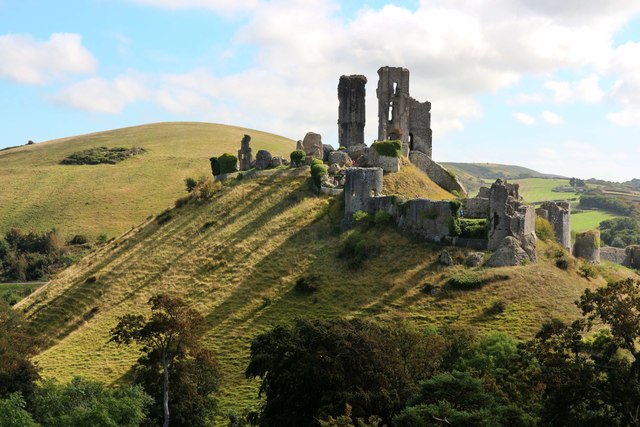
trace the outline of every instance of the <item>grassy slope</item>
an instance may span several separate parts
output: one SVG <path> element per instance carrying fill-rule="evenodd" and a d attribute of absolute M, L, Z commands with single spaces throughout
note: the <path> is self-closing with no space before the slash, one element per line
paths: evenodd
<path fill-rule="evenodd" d="M 51 346 L 37 357 L 44 375 L 66 380 L 77 374 L 116 382 L 125 375 L 137 356 L 135 351 L 108 343 L 108 331 L 115 325 L 117 316 L 147 311 L 146 301 L 156 292 L 171 292 L 188 298 L 207 318 L 210 327 L 203 341 L 217 353 L 222 364 L 224 379 L 221 400 L 221 410 L 239 410 L 257 405 L 257 382 L 245 380 L 243 374 L 252 337 L 276 324 L 298 317 L 360 316 L 414 321 L 423 327 L 432 324 L 454 323 L 477 326 L 481 330 L 505 330 L 523 338 L 531 336 L 545 320 L 554 317 L 568 319 L 579 315 L 573 303 L 585 288 L 603 285 L 603 277 L 590 281 L 578 277 L 573 266 L 568 272 L 560 270 L 544 257 L 545 245 L 540 246 L 541 263 L 520 267 L 476 271 L 482 275 L 507 274 L 511 279 L 490 284 L 480 290 L 467 292 L 445 291 L 430 296 L 421 291 L 426 284 L 442 287 L 449 276 L 460 268 L 445 269 L 434 263 L 441 248 L 400 235 L 392 229 L 373 231 L 373 239 L 379 244 L 380 254 L 358 271 L 351 270 L 336 256 L 341 238 L 335 227 L 340 215 L 328 199 L 310 194 L 306 180 L 275 180 L 265 179 L 230 183 L 216 192 L 213 200 L 202 203 L 191 203 L 178 209 L 174 218 L 162 225 L 150 220 L 85 258 L 19 304 L 42 333 L 51 339 Z M 312 296 L 299 296 L 291 289 L 300 276 L 313 276 L 320 290 Z M 506 312 L 496 316 L 485 316 L 484 311 L 498 299 L 508 302 Z M 607 266 L 600 269 L 606 277 L 615 278 L 633 274 L 621 267 Z M 462 256 L 462 249 L 453 249 L 454 258 Z"/>
<path fill-rule="evenodd" d="M 429 198 L 435 200 L 445 200 L 455 198 L 452 194 L 436 185 L 429 177 L 412 164 L 404 157 L 400 173 L 386 174 L 384 177 L 384 194 L 396 194 L 409 199 L 417 197 Z"/>
<path fill-rule="evenodd" d="M 12 226 L 43 231 L 56 227 L 66 237 L 78 233 L 87 233 L 92 239 L 104 231 L 111 237 L 120 234 L 145 218 L 170 206 L 175 199 L 184 193 L 184 179 L 189 176 L 210 175 L 207 158 L 227 152 L 237 153 L 243 134 L 251 134 L 254 153 L 261 149 L 269 150 L 272 154 L 287 156 L 295 146 L 292 141 L 271 134 L 225 125 L 186 122 L 182 123 L 162 123 L 132 127 L 51 141 L 0 152 L 0 233 L 4 233 Z M 59 165 L 60 160 L 73 152 L 100 146 L 144 147 L 148 152 L 114 165 Z"/>

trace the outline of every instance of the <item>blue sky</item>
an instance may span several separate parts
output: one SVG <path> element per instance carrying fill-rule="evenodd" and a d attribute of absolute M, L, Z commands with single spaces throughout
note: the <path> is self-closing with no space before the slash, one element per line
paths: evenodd
<path fill-rule="evenodd" d="M 517 164 L 552 173 L 617 180 L 640 178 L 638 133 L 640 129 L 640 3 L 636 0 L 419 0 L 403 1 L 266 0 L 96 0 L 70 1 L 0 0 L 0 147 L 16 145 L 149 122 L 190 120 L 232 124 L 276 133 L 298 140 L 308 131 L 321 132 L 324 142 L 336 145 L 337 84 L 340 74 L 365 74 L 368 78 L 366 139 L 371 143 L 377 135 L 375 90 L 379 66 L 403 66 L 411 70 L 411 93 L 414 98 L 431 101 L 435 161 L 494 162 Z"/>

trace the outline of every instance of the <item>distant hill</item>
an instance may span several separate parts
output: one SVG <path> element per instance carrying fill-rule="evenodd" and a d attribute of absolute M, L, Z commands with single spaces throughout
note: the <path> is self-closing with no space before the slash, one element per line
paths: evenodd
<path fill-rule="evenodd" d="M 175 122 L 144 125 L 66 138 L 0 151 L 0 234 L 13 227 L 44 231 L 56 227 L 65 238 L 80 232 L 93 239 L 103 232 L 112 237 L 120 234 L 134 225 L 172 205 L 177 198 L 185 194 L 184 179 L 188 177 L 210 176 L 209 157 L 227 152 L 236 153 L 244 134 L 251 134 L 254 153 L 264 148 L 274 155 L 288 156 L 295 147 L 294 141 L 272 134 L 228 125 L 188 122 Z M 103 146 L 108 147 L 142 147 L 146 152 L 116 164 L 82 165 L 61 165 L 60 161 L 72 153 Z"/>
<path fill-rule="evenodd" d="M 475 193 L 484 184 L 483 180 L 503 178 L 504 179 L 547 178 L 565 178 L 559 175 L 546 174 L 521 166 L 490 163 L 468 163 L 446 162 L 441 164 L 455 173 L 467 188 L 470 193 Z"/>

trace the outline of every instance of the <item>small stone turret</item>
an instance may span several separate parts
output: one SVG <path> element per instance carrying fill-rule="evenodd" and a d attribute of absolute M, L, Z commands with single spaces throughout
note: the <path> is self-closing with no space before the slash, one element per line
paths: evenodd
<path fill-rule="evenodd" d="M 565 248 L 569 250 L 571 249 L 570 219 L 571 207 L 569 202 L 561 201 L 549 201 L 541 204 L 540 208 L 537 210 L 541 215 L 541 216 L 549 221 L 553 227 L 557 241 Z"/>
<path fill-rule="evenodd" d="M 239 168 L 240 171 L 245 171 L 251 169 L 253 160 L 252 151 L 250 146 L 251 136 L 245 134 L 241 142 L 241 147 L 238 152 Z"/>
<path fill-rule="evenodd" d="M 345 175 L 344 195 L 345 201 L 345 214 L 343 222 L 343 226 L 347 228 L 352 225 L 352 220 L 353 214 L 357 211 L 369 212 L 370 200 L 374 197 L 382 195 L 383 187 L 383 170 L 380 168 L 346 168 Z"/>

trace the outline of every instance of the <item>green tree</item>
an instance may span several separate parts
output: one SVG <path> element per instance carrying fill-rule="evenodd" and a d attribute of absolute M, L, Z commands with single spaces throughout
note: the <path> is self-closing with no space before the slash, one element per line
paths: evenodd
<path fill-rule="evenodd" d="M 20 393 L 13 393 L 4 399 L 0 399 L 0 426 L 7 427 L 33 427 L 37 426 L 30 413 L 25 408 L 25 401 Z"/>
<path fill-rule="evenodd" d="M 19 391 L 27 400 L 32 396 L 35 385 L 35 381 L 39 378 L 38 369 L 31 359 L 37 352 L 37 341 L 29 331 L 26 322 L 20 313 L 10 308 L 4 300 L 0 299 L 0 398 Z"/>
<path fill-rule="evenodd" d="M 254 339 L 252 343 L 250 361 L 246 371 L 247 378 L 262 377 L 260 393 L 267 396 L 257 421 L 264 426 L 301 426 L 318 425 L 316 420 L 343 414 L 346 403 L 352 406 L 354 417 L 361 418 L 376 414 L 388 423 L 393 415 L 402 408 L 413 389 L 411 374 L 420 366 L 430 366 L 429 362 L 418 360 L 419 349 L 424 348 L 420 340 L 406 339 L 405 345 L 413 347 L 399 350 L 397 338 L 409 335 L 409 331 L 395 334 L 377 324 L 355 319 L 351 320 L 311 321 L 298 319 L 293 326 L 278 326 Z M 440 357 L 426 352 L 423 357 Z"/>
<path fill-rule="evenodd" d="M 640 288 L 637 281 L 626 279 L 592 291 L 588 288 L 577 303 L 585 318 L 568 325 L 556 320 L 544 325 L 529 346 L 541 365 L 541 378 L 545 386 L 542 420 L 552 424 L 575 425 L 640 425 L 640 353 L 637 346 L 640 335 Z M 607 327 L 593 337 L 588 338 L 595 322 Z"/>
<path fill-rule="evenodd" d="M 58 427 L 135 427 L 140 425 L 146 417 L 147 407 L 152 403 L 152 399 L 143 391 L 142 387 L 126 385 L 113 389 L 105 388 L 102 383 L 76 377 L 68 384 L 61 385 L 51 380 L 46 381 L 36 390 L 34 404 L 34 418 L 44 426 Z"/>
<path fill-rule="evenodd" d="M 163 417 L 163 426 L 168 427 L 170 419 L 170 390 L 171 378 L 175 378 L 181 370 L 193 369 L 188 367 L 187 360 L 196 358 L 206 353 L 200 348 L 199 337 L 204 330 L 206 325 L 205 319 L 197 311 L 190 307 L 181 298 L 160 294 L 152 297 L 149 301 L 151 308 L 151 315 L 148 319 L 141 315 L 126 315 L 120 318 L 118 324 L 111 332 L 111 341 L 121 344 L 137 343 L 142 345 L 143 356 L 138 361 L 139 365 L 145 366 L 152 371 L 146 373 L 161 372 L 161 405 Z M 210 393 L 213 387 L 206 387 L 202 392 Z M 207 360 L 213 360 L 212 355 L 206 354 Z M 212 369 L 213 363 L 209 363 L 207 369 Z M 172 375 L 174 368 L 176 372 Z"/>

